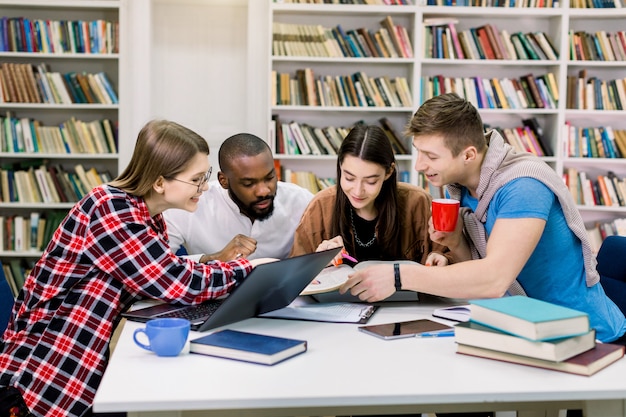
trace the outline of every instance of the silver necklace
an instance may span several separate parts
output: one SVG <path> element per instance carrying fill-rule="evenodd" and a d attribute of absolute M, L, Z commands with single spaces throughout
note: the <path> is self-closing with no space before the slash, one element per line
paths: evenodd
<path fill-rule="evenodd" d="M 355 240 L 358 245 L 365 248 L 372 246 L 375 243 L 376 239 L 376 233 L 374 233 L 374 235 L 371 240 L 370 240 L 366 243 L 364 243 L 359 239 L 354 222 L 353 215 L 353 211 L 351 208 L 350 212 L 351 218 L 351 223 L 354 234 Z"/>

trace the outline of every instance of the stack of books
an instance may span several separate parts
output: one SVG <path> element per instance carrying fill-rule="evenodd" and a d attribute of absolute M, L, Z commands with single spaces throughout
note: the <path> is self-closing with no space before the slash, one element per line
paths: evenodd
<path fill-rule="evenodd" d="M 624 346 L 605 343 L 596 343 L 595 330 L 590 327 L 588 314 L 582 312 L 525 296 L 512 296 L 500 298 L 474 300 L 470 301 L 470 321 L 460 323 L 455 326 L 455 339 L 458 353 L 525 365 L 589 376 L 595 373 L 624 356 Z"/>

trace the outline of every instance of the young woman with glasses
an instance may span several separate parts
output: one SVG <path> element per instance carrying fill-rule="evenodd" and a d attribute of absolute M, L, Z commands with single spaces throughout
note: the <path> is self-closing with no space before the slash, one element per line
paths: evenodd
<path fill-rule="evenodd" d="M 226 294 L 247 276 L 255 265 L 244 258 L 226 262 L 215 261 L 204 264 L 177 257 L 171 250 L 162 212 L 173 207 L 194 212 L 200 195 L 206 190 L 211 171 L 208 158 L 209 148 L 206 141 L 196 133 L 174 122 L 157 120 L 147 123 L 139 134 L 133 155 L 127 168 L 112 182 L 95 188 L 71 209 L 27 279 L 15 303 L 10 323 L 0 342 L 0 414 L 13 412 L 17 415 L 81 416 L 88 412 L 106 366 L 109 343 L 121 313 L 139 299 L 153 299 L 184 304 L 197 304 Z M 255 264 L 269 261 L 261 258 Z"/>

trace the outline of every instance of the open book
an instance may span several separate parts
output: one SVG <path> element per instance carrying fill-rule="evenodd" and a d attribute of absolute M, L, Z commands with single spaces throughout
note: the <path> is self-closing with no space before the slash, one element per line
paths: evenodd
<path fill-rule="evenodd" d="M 344 264 L 337 266 L 339 267 L 330 266 L 323 269 L 316 277 L 299 295 L 311 295 L 329 292 L 337 290 L 348 278 L 348 276 L 358 270 L 371 266 L 379 264 L 392 264 L 396 263 L 403 264 L 417 264 L 417 262 L 406 260 L 389 261 L 371 260 L 357 263 L 354 267 Z"/>

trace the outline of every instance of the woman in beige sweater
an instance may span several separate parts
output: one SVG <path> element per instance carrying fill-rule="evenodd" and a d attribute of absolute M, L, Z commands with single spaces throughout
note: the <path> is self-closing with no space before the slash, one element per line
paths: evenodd
<path fill-rule="evenodd" d="M 426 191 L 415 186 L 397 181 L 397 169 L 393 149 L 384 131 L 378 126 L 355 126 L 344 140 L 338 152 L 337 167 L 337 185 L 317 193 L 306 209 L 296 231 L 290 257 L 342 245 L 350 255 L 360 261 L 371 260 L 412 260 L 423 264 L 444 265 L 449 262 L 445 255 L 446 248 L 430 241 L 428 230 L 431 197 Z"/>

